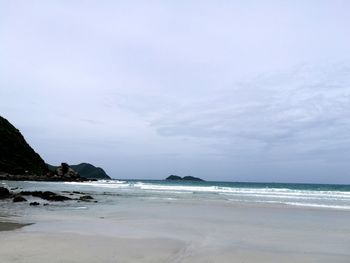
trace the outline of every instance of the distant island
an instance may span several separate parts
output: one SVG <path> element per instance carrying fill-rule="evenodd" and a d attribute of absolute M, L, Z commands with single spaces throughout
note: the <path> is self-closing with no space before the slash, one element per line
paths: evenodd
<path fill-rule="evenodd" d="M 85 181 L 93 179 L 110 179 L 103 169 L 88 163 L 83 163 L 76 165 L 69 166 L 67 163 L 62 163 L 61 166 L 57 166 L 47 165 L 40 155 L 34 151 L 17 128 L 16 128 L 6 119 L 0 116 L 0 180 L 20 180 L 43 181 Z"/>
<path fill-rule="evenodd" d="M 167 177 L 166 180 L 174 180 L 189 181 L 204 181 L 203 179 L 191 176 L 186 176 L 182 177 L 175 175 L 171 175 Z"/>

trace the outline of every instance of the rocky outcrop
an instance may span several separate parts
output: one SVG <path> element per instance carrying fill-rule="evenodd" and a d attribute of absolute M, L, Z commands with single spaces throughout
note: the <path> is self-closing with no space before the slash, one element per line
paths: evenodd
<path fill-rule="evenodd" d="M 10 191 L 6 188 L 2 187 L 0 187 L 0 199 L 5 199 L 11 197 L 11 195 Z"/>
<path fill-rule="evenodd" d="M 111 179 L 102 168 L 98 167 L 95 167 L 94 165 L 87 163 L 79 163 L 81 164 L 74 165 L 70 165 L 70 168 L 74 170 L 76 172 L 81 176 L 90 179 Z M 48 163 L 47 167 L 48 165 L 49 170 L 53 172 L 57 171 L 58 166 L 49 165 Z"/>
<path fill-rule="evenodd" d="M 48 191 L 23 191 L 19 194 L 26 196 L 30 196 L 36 197 L 49 201 L 61 201 L 72 200 L 71 198 Z"/>
<path fill-rule="evenodd" d="M 30 174 L 25 174 L 17 175 L 5 173 L 0 173 L 0 180 L 4 180 L 21 181 L 25 180 L 28 181 L 65 181 L 78 182 L 91 181 L 95 179 L 88 179 L 79 175 L 76 171 L 75 171 L 66 163 L 62 163 L 61 166 L 57 167 L 55 171 L 49 172 L 42 175 Z"/>
<path fill-rule="evenodd" d="M 84 201 L 89 201 L 93 199 L 93 197 L 89 195 L 86 195 L 79 197 L 79 200 Z"/>
<path fill-rule="evenodd" d="M 57 176 L 68 179 L 71 179 L 80 177 L 80 175 L 75 171 L 66 163 L 62 163 L 61 166 L 57 167 L 55 173 Z"/>
<path fill-rule="evenodd" d="M 24 181 L 66 181 L 79 182 L 90 181 L 94 179 L 89 179 L 82 177 L 78 176 L 78 177 L 73 176 L 75 177 L 60 176 L 54 173 L 49 173 L 42 175 L 27 175 L 29 174 L 21 175 L 16 175 L 4 173 L 0 175 L 0 180 Z"/>
<path fill-rule="evenodd" d="M 70 201 L 85 202 L 92 202 L 96 203 L 99 201 L 94 200 L 93 196 L 87 195 L 84 193 L 75 191 L 71 192 L 67 191 L 63 191 L 66 195 L 59 194 L 49 191 L 30 191 L 12 192 L 8 190 L 8 189 L 4 187 L 0 187 L 0 200 L 9 199 L 13 198 L 12 202 L 16 203 L 21 202 L 27 202 L 27 199 L 24 197 L 32 197 L 30 201 L 29 206 L 37 206 L 42 204 L 34 200 L 39 198 L 47 201 L 54 202 Z M 49 203 L 43 203 L 43 207 L 49 205 Z M 66 196 L 68 193 L 71 197 Z"/>
<path fill-rule="evenodd" d="M 18 129 L 17 129 L 9 122 L 4 118 L 0 116 L 0 172 L 16 175 L 32 174 L 41 175 L 47 173 L 48 169 L 43 159 L 31 148 L 22 135 Z"/>
<path fill-rule="evenodd" d="M 20 196 L 16 196 L 13 198 L 13 202 L 26 202 L 27 201 L 24 197 Z"/>

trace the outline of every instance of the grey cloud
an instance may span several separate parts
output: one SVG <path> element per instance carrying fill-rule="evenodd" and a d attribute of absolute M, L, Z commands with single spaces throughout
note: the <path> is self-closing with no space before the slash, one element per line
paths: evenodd
<path fill-rule="evenodd" d="M 350 167 L 345 157 L 349 149 L 350 83 L 350 22 L 348 1 L 286 1 L 282 3 L 274 1 L 172 1 L 140 1 L 136 4 L 132 1 L 14 1 L 0 3 L 0 111 L 24 133 L 27 139 L 46 160 L 55 163 L 65 160 L 94 162 L 116 177 L 138 177 L 161 178 L 169 171 L 200 176 L 214 180 L 269 180 L 292 181 L 348 182 Z M 340 175 L 328 181 L 327 176 L 332 173 Z"/>
<path fill-rule="evenodd" d="M 330 72 L 322 68 L 312 70 L 306 69 L 299 70 L 299 73 L 286 74 L 270 76 L 266 79 L 255 79 L 256 82 L 240 83 L 239 89 L 233 94 L 228 94 L 224 97 L 220 96 L 215 99 L 216 103 L 211 103 L 211 98 L 207 103 L 207 107 L 203 106 L 198 108 L 195 104 L 183 109 L 176 109 L 154 123 L 160 135 L 167 136 L 177 136 L 204 137 L 214 139 L 225 139 L 224 143 L 241 137 L 248 140 L 257 141 L 266 145 L 264 152 L 269 147 L 282 147 L 287 153 L 289 145 L 298 142 L 307 145 L 312 144 L 315 149 L 322 150 L 324 146 L 320 142 L 326 140 L 334 143 L 341 141 L 348 143 L 345 136 L 350 128 L 350 121 L 348 117 L 350 112 L 350 79 L 337 86 L 337 89 L 330 91 L 327 87 L 332 86 L 333 78 L 346 79 L 341 75 L 345 73 L 342 67 L 337 70 L 337 65 L 333 65 L 334 69 Z M 314 79 L 318 76 L 325 76 L 315 84 Z M 261 96 L 256 96 L 254 92 L 250 93 L 249 90 L 257 90 Z M 238 98 L 245 97 L 244 101 L 234 100 L 238 93 Z M 238 105 L 231 105 L 228 101 L 232 101 Z"/>

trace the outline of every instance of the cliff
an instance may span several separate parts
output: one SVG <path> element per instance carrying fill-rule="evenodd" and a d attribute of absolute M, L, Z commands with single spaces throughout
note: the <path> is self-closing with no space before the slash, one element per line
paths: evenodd
<path fill-rule="evenodd" d="M 49 171 L 44 161 L 29 145 L 18 129 L 17 129 L 8 121 L 4 118 L 0 116 L 0 172 L 3 172 L 13 174 L 34 174 L 41 175 Z"/>

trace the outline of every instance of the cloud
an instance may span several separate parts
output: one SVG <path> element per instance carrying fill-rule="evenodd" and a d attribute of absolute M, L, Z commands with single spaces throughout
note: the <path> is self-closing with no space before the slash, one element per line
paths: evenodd
<path fill-rule="evenodd" d="M 340 174 L 336 179 L 346 181 L 350 168 L 343 156 L 349 150 L 350 31 L 347 1 L 311 1 L 304 2 L 286 1 L 282 3 L 256 1 L 186 2 L 142 1 L 138 2 L 92 1 L 36 1 L 29 3 L 21 1 L 5 1 L 0 4 L 0 85 L 0 112 L 22 130 L 30 143 L 48 160 L 56 163 L 67 160 L 96 162 L 112 174 L 122 174 L 127 177 L 137 177 L 149 168 L 153 172 L 149 177 L 162 178 L 165 171 L 175 171 L 215 179 L 232 180 L 232 173 L 241 176 L 236 180 L 286 180 L 298 172 L 301 180 L 324 180 L 330 172 Z"/>
<path fill-rule="evenodd" d="M 350 112 L 350 71 L 348 66 L 334 64 L 327 67 L 312 67 L 304 66 L 286 73 L 267 76 L 261 76 L 248 82 L 242 82 L 224 94 L 219 94 L 205 101 L 193 102 L 183 107 L 176 108 L 153 122 L 160 136 L 177 136 L 212 139 L 218 147 L 219 141 L 224 145 L 232 145 L 231 151 L 235 151 L 236 146 L 241 153 L 245 146 L 236 142 L 241 140 L 243 145 L 248 141 L 256 145 L 256 149 L 247 149 L 253 156 L 255 151 L 262 151 L 268 154 L 271 151 L 284 152 L 284 156 L 289 153 L 299 154 L 304 159 L 307 151 L 313 159 L 318 151 L 325 151 L 328 146 L 342 143 L 350 147 L 347 137 L 350 127 L 350 122 L 347 117 Z M 227 154 L 227 149 L 223 145 L 224 153 Z"/>

